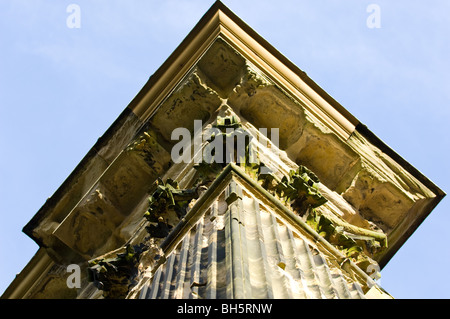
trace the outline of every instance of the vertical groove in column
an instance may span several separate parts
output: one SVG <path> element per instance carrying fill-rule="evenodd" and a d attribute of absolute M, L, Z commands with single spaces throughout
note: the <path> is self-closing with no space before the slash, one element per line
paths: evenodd
<path fill-rule="evenodd" d="M 174 265 L 176 257 L 176 253 L 174 253 L 169 256 L 167 263 L 167 265 L 165 268 L 165 279 L 162 285 L 160 297 L 162 299 L 167 299 L 171 296 L 169 296 L 171 289 L 172 280 L 174 272 Z"/>
<path fill-rule="evenodd" d="M 230 229 L 229 236 L 230 237 L 226 239 L 230 241 L 230 250 L 229 254 L 231 255 L 230 263 L 231 261 L 230 267 L 232 270 L 233 294 L 235 299 L 241 299 L 245 297 L 244 282 L 243 259 L 241 248 L 242 244 L 241 240 L 239 216 L 238 209 L 237 205 L 234 203 L 229 206 L 227 214 L 228 222 L 228 226 Z"/>
<path fill-rule="evenodd" d="M 256 199 L 241 189 L 239 184 L 233 182 L 213 203 L 196 224 L 186 233 L 177 246 L 167 257 L 166 261 L 155 272 L 152 279 L 141 290 L 140 298 L 269 298 L 365 298 L 359 284 L 350 282 L 341 269 L 334 264 L 329 264 L 324 253 L 291 225 Z"/>
<path fill-rule="evenodd" d="M 151 286 L 150 293 L 148 297 L 150 299 L 156 299 L 157 297 L 158 292 L 159 288 L 161 275 L 162 269 L 162 267 L 159 267 L 155 273 L 153 278 L 152 281 Z"/>
<path fill-rule="evenodd" d="M 180 256 L 179 260 L 180 264 L 178 268 L 178 272 L 176 276 L 175 291 L 173 297 L 177 299 L 183 298 L 187 298 L 188 294 L 185 293 L 186 288 L 185 285 L 185 281 L 186 275 L 189 270 L 187 268 L 188 259 L 190 244 L 189 246 L 190 240 L 190 232 L 188 232 L 180 245 L 179 244 L 180 250 L 179 252 Z"/>
<path fill-rule="evenodd" d="M 243 284 L 243 298 L 252 298 L 252 288 L 250 280 L 250 274 L 248 252 L 247 227 L 246 222 L 243 202 L 242 197 L 242 190 L 238 184 L 237 187 L 241 196 L 233 203 L 236 208 L 236 213 L 235 217 L 237 221 L 237 225 L 239 229 L 239 243 L 240 248 L 239 252 L 241 256 L 242 286 Z"/>
<path fill-rule="evenodd" d="M 284 243 L 283 248 L 284 254 L 286 258 L 285 274 L 288 277 L 293 294 L 293 298 L 297 298 L 304 299 L 308 298 L 304 288 L 305 281 L 303 273 L 297 258 L 295 246 L 295 241 L 294 236 L 292 232 L 288 227 L 284 226 L 283 232 L 281 232 L 281 236 Z"/>
<path fill-rule="evenodd" d="M 332 281 L 331 280 L 326 261 L 320 253 L 316 249 L 313 257 L 316 273 L 318 276 L 321 287 L 323 292 L 324 292 L 327 299 L 333 299 L 337 298 L 337 294 Z"/>
<path fill-rule="evenodd" d="M 245 249 L 246 251 L 245 229 L 243 229 L 242 210 L 242 190 L 238 184 L 233 179 L 225 190 L 225 200 L 228 206 L 225 218 L 226 222 L 225 224 L 228 229 L 226 238 L 227 242 L 227 255 L 231 255 L 227 262 L 231 270 L 230 275 L 230 282 L 232 282 L 232 294 L 234 299 L 241 299 L 252 294 L 247 290 L 247 280 L 246 271 L 248 271 L 246 264 L 245 266 L 246 254 Z"/>
<path fill-rule="evenodd" d="M 200 286 L 205 283 L 201 282 L 200 274 L 202 246 L 203 226 L 203 219 L 200 219 L 196 226 L 196 232 L 194 236 L 193 249 L 192 255 L 191 274 L 190 284 L 191 292 L 189 298 L 198 299 L 199 295 L 198 291 Z"/>
<path fill-rule="evenodd" d="M 271 278 L 269 273 L 269 269 L 267 261 L 267 257 L 262 229 L 261 219 L 259 207 L 259 203 L 255 200 L 253 198 L 247 197 L 244 202 L 244 210 L 246 213 L 245 221 L 246 225 L 246 231 L 248 247 L 249 275 L 249 280 L 252 287 L 252 298 L 273 298 L 273 295 L 271 285 Z"/>
<path fill-rule="evenodd" d="M 217 261 L 218 239 L 217 232 L 215 228 L 213 223 L 211 222 L 211 218 L 217 218 L 214 207 L 216 203 L 215 201 L 211 210 L 211 214 L 209 215 L 209 219 L 206 215 L 205 218 L 208 222 L 205 226 L 205 231 L 204 235 L 208 241 L 207 260 L 206 283 L 206 290 L 205 294 L 207 299 L 217 299 L 217 279 L 218 275 L 217 268 Z"/>
<path fill-rule="evenodd" d="M 282 244 L 278 228 L 278 222 L 273 214 L 269 213 L 267 221 L 267 228 L 265 233 L 269 264 L 271 270 L 274 290 L 274 298 L 281 298 L 283 299 L 292 298 L 291 290 L 286 288 L 289 286 L 286 280 L 286 276 L 283 275 L 281 270 L 282 270 L 286 263 L 282 248 Z"/>
<path fill-rule="evenodd" d="M 352 288 L 351 292 L 352 294 L 352 298 L 357 299 L 365 299 L 365 297 L 361 287 L 358 282 L 354 282 L 351 286 Z"/>
<path fill-rule="evenodd" d="M 337 292 L 338 292 L 338 297 L 340 298 L 347 299 L 351 298 L 351 294 L 350 292 L 347 284 L 342 277 L 341 273 L 338 269 L 334 269 L 332 272 L 330 268 L 329 270 L 331 277 L 331 279 L 333 282 Z"/>
<path fill-rule="evenodd" d="M 234 299 L 235 297 L 234 293 L 235 289 L 234 290 L 235 281 L 234 283 L 235 270 L 233 267 L 233 258 L 232 254 L 233 248 L 232 250 L 231 220 L 232 220 L 228 209 L 225 215 L 225 247 L 226 255 L 225 253 L 226 275 L 226 280 L 227 284 L 226 291 L 226 299 Z"/>
<path fill-rule="evenodd" d="M 227 257 L 228 253 L 226 250 L 226 234 L 225 236 L 226 231 L 222 228 L 223 229 L 217 229 L 217 276 L 216 280 L 217 292 L 217 298 L 223 299 L 227 297 L 227 290 L 229 283 L 227 280 L 227 269 L 229 268 L 227 263 Z"/>
<path fill-rule="evenodd" d="M 313 263 L 311 252 L 309 248 L 309 244 L 305 242 L 301 237 L 296 241 L 297 255 L 299 258 L 300 266 L 304 273 L 307 284 L 308 291 L 311 298 L 318 299 L 325 297 L 322 291 L 320 286 L 319 286 L 317 277 L 313 269 L 314 267 L 314 261 Z"/>

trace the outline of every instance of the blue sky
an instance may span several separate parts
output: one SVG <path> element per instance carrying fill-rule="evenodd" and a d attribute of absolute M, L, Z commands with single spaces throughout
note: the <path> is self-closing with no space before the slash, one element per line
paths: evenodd
<path fill-rule="evenodd" d="M 0 295 L 36 252 L 38 246 L 20 230 L 56 190 L 157 69 L 190 31 L 214 1 L 83 0 L 1 0 L 0 8 Z M 450 171 L 447 165 L 450 152 L 450 63 L 448 57 L 450 50 L 449 1 L 373 0 L 271 1 L 223 0 L 225 4 L 346 108 L 387 144 L 446 192 L 450 189 Z M 449 200 L 444 199 L 382 271 L 381 285 L 396 298 L 450 298 L 450 277 L 445 273 L 450 261 Z M 81 8 L 81 28 L 68 28 L 66 7 L 73 2 Z M 370 14 L 366 10 L 371 3 L 380 7 L 381 28 L 368 28 L 366 22 Z"/>

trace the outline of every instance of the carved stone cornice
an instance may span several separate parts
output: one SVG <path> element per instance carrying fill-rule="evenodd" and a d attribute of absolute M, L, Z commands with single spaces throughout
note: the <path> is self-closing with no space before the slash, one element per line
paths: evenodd
<path fill-rule="evenodd" d="M 209 10 L 174 52 L 154 74 L 124 111 L 93 147 L 68 178 L 25 227 L 24 231 L 43 249 L 33 264 L 40 265 L 82 263 L 125 246 L 130 240 L 135 244 L 145 242 L 167 251 L 174 249 L 179 237 L 195 224 L 197 216 L 213 193 L 236 176 L 276 210 L 281 218 L 286 218 L 327 250 L 346 266 L 346 259 L 355 257 L 354 252 L 363 252 L 383 267 L 444 196 L 444 192 L 387 146 L 297 67 L 218 1 Z M 191 157 L 186 163 L 174 163 L 170 153 L 176 141 L 172 140 L 172 130 L 182 127 L 194 134 L 195 120 L 202 120 L 202 130 L 213 127 L 239 129 L 241 133 L 248 133 L 254 138 L 246 147 L 256 147 L 258 162 L 251 162 L 234 159 L 231 163 L 195 163 Z M 170 208 L 156 198 L 150 202 L 157 180 L 164 181 L 159 189 L 169 202 Z M 279 145 L 274 145 L 260 129 L 279 131 Z M 26 295 L 29 291 L 16 283 L 17 295 Z M 262 176 L 260 169 L 263 165 L 273 173 Z M 206 196 L 189 197 L 195 192 L 205 192 Z M 209 140 L 202 140 L 200 150 L 204 150 Z M 150 208 L 148 220 L 141 215 Z M 155 213 L 158 207 L 163 207 L 164 214 Z M 313 175 L 301 170 L 306 166 Z M 356 272 L 361 272 L 360 268 L 352 264 Z M 177 181 L 179 187 L 172 184 L 167 181 Z M 368 276 L 362 272 L 361 279 Z"/>

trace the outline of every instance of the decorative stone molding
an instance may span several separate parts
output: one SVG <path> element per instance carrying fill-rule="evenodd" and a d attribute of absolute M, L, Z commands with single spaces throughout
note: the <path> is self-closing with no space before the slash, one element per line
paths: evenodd
<path fill-rule="evenodd" d="M 159 178 L 155 183 L 156 189 L 149 198 L 149 210 L 143 215 L 151 225 L 145 227 L 152 237 L 161 238 L 165 238 L 168 234 L 171 228 L 186 214 L 186 210 L 191 200 L 195 199 L 199 197 L 198 186 L 191 189 L 179 189 L 178 183 L 170 179 L 164 182 Z"/>
<path fill-rule="evenodd" d="M 131 287 L 135 284 L 134 280 L 138 272 L 138 264 L 141 254 L 148 248 L 142 244 L 138 246 L 127 245 L 123 250 L 123 252 L 114 251 L 105 256 L 100 257 L 90 261 L 88 271 L 89 277 L 89 281 L 93 282 L 94 286 L 103 291 L 103 297 L 106 299 L 122 299 L 126 297 Z M 113 253 L 117 256 L 112 257 Z"/>
<path fill-rule="evenodd" d="M 71 263 L 81 264 L 102 255 L 92 271 L 99 287 L 107 288 L 106 297 L 133 296 L 168 262 L 175 262 L 172 252 L 188 252 L 188 243 L 179 246 L 187 235 L 200 236 L 195 228 L 202 219 L 207 227 L 224 227 L 225 213 L 244 212 L 239 205 L 250 198 L 267 207 L 262 214 L 271 220 L 271 228 L 284 231 L 290 226 L 307 245 L 302 252 L 317 264 L 309 263 L 311 269 L 318 267 L 336 271 L 337 277 L 364 287 L 362 292 L 351 286 L 351 293 L 328 290 L 326 296 L 363 296 L 368 287 L 366 270 L 369 264 L 379 263 L 382 268 L 404 242 L 446 194 L 388 147 L 306 75 L 271 46 L 221 3 L 217 2 L 143 88 L 105 134 L 99 140 L 60 188 L 45 204 L 23 230 L 42 247 L 32 264 L 43 264 L 36 273 L 28 267 L 23 276 L 19 276 L 8 294 L 16 296 L 37 296 L 33 282 L 52 275 L 50 269 Z M 170 138 L 173 130 L 182 127 L 193 133 L 195 120 L 202 120 L 202 130 L 214 127 L 226 136 L 228 127 L 249 136 L 244 158 L 230 158 L 230 163 L 202 162 L 174 163 L 170 157 L 175 141 Z M 284 280 L 296 272 L 294 265 L 280 259 L 267 269 Z M 260 128 L 279 129 L 279 145 L 275 145 L 260 132 Z M 150 248 L 137 259 L 121 252 L 141 244 Z M 64 289 L 52 279 L 43 288 L 40 295 L 51 294 Z M 230 231 L 247 232 L 244 220 L 230 218 Z M 199 294 L 205 282 L 196 278 L 191 288 Z M 232 190 L 223 193 L 232 180 L 247 192 Z M 79 297 L 93 296 L 85 282 Z M 289 247 L 294 241 L 284 232 L 284 243 Z M 201 151 L 210 146 L 213 138 L 202 142 Z M 257 151 L 256 161 L 249 161 L 249 152 Z M 137 285 L 130 291 L 130 281 L 136 279 Z"/>

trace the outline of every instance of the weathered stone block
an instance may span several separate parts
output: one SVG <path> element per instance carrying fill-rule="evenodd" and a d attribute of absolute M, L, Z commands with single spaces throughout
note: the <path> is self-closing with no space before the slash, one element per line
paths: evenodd
<path fill-rule="evenodd" d="M 194 130 L 194 120 L 201 120 L 203 124 L 207 122 L 212 114 L 221 104 L 221 100 L 216 92 L 204 84 L 201 72 L 197 70 L 189 75 L 187 78 L 159 108 L 158 112 L 152 117 L 151 122 L 152 127 L 162 136 L 164 140 L 173 145 L 176 142 L 171 140 L 171 133 L 177 128 L 186 128 L 192 133 Z"/>
<path fill-rule="evenodd" d="M 207 84 L 217 91 L 223 98 L 227 97 L 229 93 L 239 81 L 245 61 L 241 55 L 240 55 L 234 50 L 224 41 L 219 37 L 199 62 L 198 65 L 207 77 Z"/>

